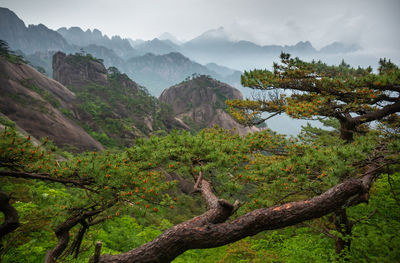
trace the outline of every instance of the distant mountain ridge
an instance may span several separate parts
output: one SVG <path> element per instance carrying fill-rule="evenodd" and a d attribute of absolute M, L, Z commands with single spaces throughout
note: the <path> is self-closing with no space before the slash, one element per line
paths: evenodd
<path fill-rule="evenodd" d="M 95 28 L 92 32 L 90 29 L 84 31 L 79 27 L 72 27 L 68 28 L 62 27 L 56 31 L 70 44 L 83 47 L 93 45 L 99 46 L 103 46 L 114 51 L 118 56 L 123 57 L 131 57 L 139 55 L 139 54 L 131 45 L 127 39 L 123 39 L 118 36 L 113 36 L 110 38 L 106 35 L 103 36 L 102 32 Z"/>
<path fill-rule="evenodd" d="M 125 72 L 139 82 L 147 86 L 153 87 L 153 94 L 161 94 L 163 90 L 182 81 L 188 77 L 197 74 L 208 75 L 213 77 L 222 81 L 229 80 L 228 82 L 238 85 L 240 84 L 240 78 L 241 72 L 232 70 L 232 74 L 223 76 L 215 71 L 200 64 L 192 61 L 178 52 L 174 52 L 164 55 L 155 55 L 151 53 L 142 56 L 129 59 L 126 63 Z"/>
<path fill-rule="evenodd" d="M 226 84 L 204 75 L 196 75 L 169 89 L 160 100 L 148 94 L 147 90 L 139 85 L 114 67 L 106 69 L 101 60 L 85 53 L 70 55 L 57 51 L 53 56 L 52 65 L 54 79 L 50 79 L 27 64 L 20 58 L 13 54 L 6 56 L 0 55 L 0 91 L 4 95 L 0 97 L 0 127 L 7 117 L 15 122 L 22 129 L 39 139 L 48 136 L 58 146 L 76 152 L 91 150 L 101 150 L 105 147 L 120 148 L 131 146 L 136 138 L 148 136 L 152 134 L 164 134 L 174 129 L 197 130 L 202 127 L 211 127 L 215 125 L 228 129 L 236 128 L 239 133 L 247 133 L 252 129 L 241 127 L 225 110 L 225 99 L 235 99 L 243 97 L 240 92 Z M 177 115 L 173 111 L 182 108 L 182 101 L 187 104 L 192 102 L 195 107 L 184 115 L 180 110 Z M 195 116 L 194 120 L 186 123 L 182 120 L 191 115 Z M 183 59 L 188 59 L 177 53 L 170 53 Z M 3 55 L 7 48 L 1 45 Z"/>
<path fill-rule="evenodd" d="M 295 56 L 306 57 L 324 56 L 328 54 L 338 54 L 358 51 L 362 48 L 356 44 L 348 45 L 339 42 L 335 42 L 319 50 L 315 49 L 309 41 L 301 41 L 294 45 L 258 45 L 249 41 L 241 40 L 234 40 L 232 36 L 222 27 L 216 29 L 207 31 L 195 38 L 181 45 L 181 53 L 199 62 L 204 64 L 213 62 L 233 68 L 240 69 L 240 70 L 258 68 L 265 68 L 266 65 L 271 66 L 273 61 L 276 61 L 281 52 L 289 53 Z"/>
<path fill-rule="evenodd" d="M 26 54 L 32 54 L 37 51 L 45 52 L 51 50 L 64 50 L 69 51 L 73 49 L 61 35 L 54 31 L 49 29 L 44 24 L 34 25 L 30 25 L 26 27 L 24 22 L 18 18 L 16 14 L 7 8 L 0 8 L 0 39 L 7 41 L 10 47 L 15 50 L 20 50 Z"/>
<path fill-rule="evenodd" d="M 294 55 L 314 57 L 323 54 L 331 56 L 337 54 L 356 51 L 361 48 L 356 45 L 347 45 L 339 42 L 335 42 L 319 50 L 315 49 L 309 41 L 299 42 L 295 45 L 289 46 L 272 45 L 261 46 L 249 41 L 237 41 L 222 27 L 210 30 L 189 41 L 181 42 L 169 33 L 164 33 L 158 38 L 149 41 L 126 39 L 116 36 L 110 38 L 97 29 L 83 31 L 80 27 L 61 28 L 56 31 L 52 30 L 41 24 L 25 26 L 24 22 L 13 12 L 6 8 L 0 8 L 0 39 L 7 41 L 12 50 L 18 50 L 37 68 L 41 67 L 45 70 L 48 76 L 52 76 L 51 57 L 57 51 L 68 53 L 86 52 L 104 60 L 105 67 L 115 66 L 142 85 L 146 86 L 152 94 L 157 96 L 166 88 L 177 83 L 194 74 L 205 74 L 234 86 L 240 88 L 240 70 L 269 67 L 279 56 L 280 51 L 288 52 Z M 226 75 L 222 67 L 228 68 L 233 74 Z"/>

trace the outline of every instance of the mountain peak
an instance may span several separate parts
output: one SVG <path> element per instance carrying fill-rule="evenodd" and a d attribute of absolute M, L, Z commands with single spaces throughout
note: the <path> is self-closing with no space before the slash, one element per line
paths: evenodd
<path fill-rule="evenodd" d="M 346 53 L 353 52 L 363 49 L 357 44 L 344 43 L 336 41 L 334 42 L 321 48 L 320 51 L 320 52 L 325 53 Z"/>
<path fill-rule="evenodd" d="M 168 32 L 165 32 L 161 34 L 158 38 L 160 40 L 168 40 L 177 45 L 179 45 L 183 43 L 179 40 L 173 35 Z"/>
<path fill-rule="evenodd" d="M 209 30 L 203 33 L 199 36 L 191 40 L 190 42 L 203 42 L 216 41 L 229 42 L 233 40 L 233 38 L 232 34 L 226 31 L 224 27 L 221 26 L 220 28 L 214 29 Z"/>

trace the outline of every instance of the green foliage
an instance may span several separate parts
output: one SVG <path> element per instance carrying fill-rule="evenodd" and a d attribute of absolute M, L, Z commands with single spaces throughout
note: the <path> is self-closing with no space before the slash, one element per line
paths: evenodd
<path fill-rule="evenodd" d="M 109 221 L 102 225 L 101 229 L 97 232 L 97 239 L 103 241 L 105 247 L 114 251 L 123 252 L 129 251 L 133 247 L 137 247 L 145 243 L 150 241 L 162 233 L 155 226 L 144 227 L 138 224 L 134 218 L 128 216 L 124 216 L 119 218 L 115 218 Z"/>
<path fill-rule="evenodd" d="M 166 123 L 172 119 L 173 113 L 170 107 L 166 105 L 160 105 L 157 99 L 149 94 L 146 89 L 137 85 L 128 78 L 126 74 L 121 74 L 117 68 L 111 66 L 108 73 L 108 84 L 104 86 L 98 84 L 92 83 L 82 87 L 69 87 L 76 95 L 78 99 L 78 108 L 84 116 L 89 116 L 90 120 L 86 120 L 82 126 L 95 138 L 101 142 L 104 146 L 114 148 L 123 148 L 132 145 L 134 138 L 149 135 L 152 131 L 167 130 Z M 152 130 L 147 126 L 150 121 L 152 124 Z"/>
<path fill-rule="evenodd" d="M 104 208 L 101 212 L 90 220 L 100 219 L 101 223 L 90 227 L 84 238 L 78 259 L 72 259 L 72 255 L 63 255 L 61 262 L 86 262 L 93 253 L 94 244 L 100 239 L 103 243 L 102 253 L 121 253 L 150 241 L 168 228 L 203 212 L 204 206 L 199 196 L 179 194 L 191 192 L 182 182 L 193 182 L 201 171 L 206 180 L 210 181 L 217 196 L 232 202 L 238 198 L 244 205 L 231 217 L 237 217 L 254 209 L 313 197 L 349 178 L 359 178 L 367 168 L 369 156 L 381 145 L 386 145 L 385 157 L 397 163 L 400 146 L 398 118 L 393 117 L 378 124 L 375 128 L 356 135 L 353 142 L 346 143 L 338 137 L 339 125 L 337 119 L 327 119 L 323 121 L 329 130 L 306 126 L 298 137 L 288 137 L 267 129 L 257 133 L 240 136 L 219 128 L 199 130 L 196 134 L 174 130 L 167 134 L 136 139 L 131 147 L 125 150 L 109 149 L 102 152 L 88 152 L 77 155 L 66 154 L 61 158 L 56 148 L 45 138 L 40 145 L 33 144 L 30 137 L 21 136 L 13 129 L 8 128 L 0 134 L 0 162 L 2 171 L 25 172 L 47 176 L 47 181 L 0 176 L 1 190 L 14 195 L 12 203 L 19 213 L 22 226 L 2 240 L 4 249 L 0 252 L 3 262 L 42 262 L 45 251 L 57 244 L 53 230 L 68 218 L 88 209 Z M 351 262 L 394 262 L 399 256 L 400 207 L 399 203 L 400 183 L 399 165 L 395 164 L 389 167 L 371 190 L 371 202 L 346 209 L 350 220 L 355 223 L 352 236 L 344 237 L 333 226 L 331 215 L 300 225 L 275 231 L 268 231 L 219 248 L 186 251 L 173 262 L 332 262 L 347 259 Z M 126 141 L 117 139 L 129 132 L 150 133 L 144 126 L 139 111 L 130 115 L 135 106 L 140 105 L 140 111 L 155 117 L 161 129 L 172 111 L 167 105 L 160 105 L 142 89 L 132 89 L 119 84 L 126 76 L 111 67 L 109 71 L 110 87 L 92 84 L 79 88 L 73 88 L 80 102 L 79 108 L 96 121 L 96 126 L 86 126 L 92 135 L 104 144 L 115 148 L 122 147 Z M 350 74 L 362 77 L 370 74 L 369 69 L 351 69 L 344 63 L 336 67 L 331 68 L 315 62 L 315 70 L 327 71 L 336 76 Z M 321 234 L 326 230 L 330 236 L 351 239 L 352 244 L 345 258 L 338 259 L 334 252 L 334 239 Z M 121 103 L 127 107 L 127 117 L 115 120 L 113 112 Z M 84 186 L 71 183 L 61 184 L 55 180 L 79 181 Z M 80 229 L 77 225 L 71 231 L 71 237 L 75 236 Z"/>
<path fill-rule="evenodd" d="M 21 84 L 23 86 L 35 92 L 41 96 L 44 99 L 49 102 L 52 106 L 56 108 L 60 108 L 61 104 L 59 100 L 56 97 L 46 90 L 32 83 L 31 82 L 29 79 L 22 81 Z"/>
<path fill-rule="evenodd" d="M 36 69 L 38 72 L 42 73 L 42 74 L 47 76 L 46 70 L 41 66 L 37 66 Z"/>
<path fill-rule="evenodd" d="M 399 200 L 400 186 L 400 173 L 396 172 L 390 175 L 383 174 L 381 178 L 376 182 L 368 205 L 363 205 L 355 207 L 351 209 L 352 216 L 356 217 L 361 220 L 355 227 L 352 242 L 350 257 L 352 262 L 396 262 L 400 256 L 400 239 L 398 235 L 400 228 L 400 204 Z M 395 168 L 398 172 L 398 167 Z"/>
<path fill-rule="evenodd" d="M 7 117 L 7 116 L 0 114 L 0 124 L 1 124 L 7 127 L 15 128 L 15 122 L 14 122 Z"/>
<path fill-rule="evenodd" d="M 90 61 L 98 62 L 99 63 L 103 63 L 103 59 L 96 58 L 91 55 L 92 54 L 87 53 L 82 49 L 81 48 L 80 52 L 75 53 L 73 56 L 68 56 L 67 58 L 69 63 L 75 64 L 79 64 L 86 63 Z"/>
<path fill-rule="evenodd" d="M 363 123 L 367 123 L 382 118 L 398 111 L 392 106 L 399 101 L 397 94 L 400 81 L 400 72 L 397 66 L 385 59 L 380 61 L 379 74 L 372 73 L 372 67 L 364 68 L 353 68 L 343 62 L 337 66 L 329 66 L 319 61 L 306 62 L 296 58 L 291 58 L 289 54 L 281 53 L 281 63 L 274 63 L 272 71 L 258 69 L 246 72 L 242 76 L 242 84 L 247 87 L 268 93 L 254 100 L 233 100 L 227 102 L 231 114 L 241 123 L 247 125 L 256 124 L 264 121 L 262 113 L 280 114 L 285 113 L 293 118 L 316 120 L 321 116 L 338 119 L 343 123 L 347 121 L 353 125 L 352 129 Z M 380 112 L 377 116 L 372 113 Z"/>
<path fill-rule="evenodd" d="M 0 39 L 0 56 L 4 57 L 6 60 L 14 64 L 19 64 L 26 63 L 26 62 L 22 56 L 16 54 L 14 51 L 10 50 L 8 45 L 6 41 Z"/>

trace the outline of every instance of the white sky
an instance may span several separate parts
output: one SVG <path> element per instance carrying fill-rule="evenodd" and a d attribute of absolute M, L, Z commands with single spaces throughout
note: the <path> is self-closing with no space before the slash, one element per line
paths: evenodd
<path fill-rule="evenodd" d="M 182 40 L 189 40 L 208 30 L 222 26 L 231 33 L 235 39 L 244 39 L 260 44 L 268 44 L 291 45 L 301 41 L 309 40 L 317 49 L 334 41 L 356 43 L 369 50 L 383 50 L 400 51 L 400 0 L 335 0 L 331 1 L 319 0 L 62 0 L 0 0 L 0 6 L 9 8 L 17 14 L 27 25 L 43 23 L 48 27 L 55 30 L 61 27 L 80 26 L 83 30 L 96 28 L 109 36 L 118 35 L 134 39 L 138 38 L 147 40 L 158 36 L 164 32 L 169 32 Z"/>

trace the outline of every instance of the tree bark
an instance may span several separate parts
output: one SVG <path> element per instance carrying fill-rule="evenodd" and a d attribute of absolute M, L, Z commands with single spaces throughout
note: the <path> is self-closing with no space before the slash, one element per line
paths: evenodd
<path fill-rule="evenodd" d="M 66 248 L 67 248 L 69 240 L 69 231 L 75 226 L 84 220 L 88 218 L 96 215 L 100 213 L 106 209 L 103 207 L 95 210 L 80 212 L 82 213 L 69 217 L 65 222 L 61 224 L 55 229 L 55 233 L 58 240 L 57 245 L 53 249 L 48 251 L 45 259 L 45 263 L 52 263 L 56 262 L 57 258 L 59 258 Z M 113 206 L 111 202 L 107 207 Z"/>
<path fill-rule="evenodd" d="M 218 200 L 218 205 L 201 215 L 170 228 L 154 240 L 128 252 L 116 255 L 102 255 L 99 262 L 112 262 L 116 263 L 129 262 L 169 262 L 187 250 L 217 247 L 237 241 L 246 237 L 254 235 L 262 231 L 281 228 L 299 223 L 308 220 L 321 217 L 348 205 L 355 205 L 361 202 L 367 201 L 369 189 L 374 176 L 368 173 L 366 176 L 360 179 L 350 179 L 330 189 L 321 195 L 305 201 L 293 202 L 268 208 L 257 209 L 229 222 L 221 222 L 222 218 L 228 219 L 227 215 L 233 211 L 233 206 L 226 201 L 222 200 Z M 205 180 L 201 180 L 201 189 L 210 187 Z M 201 191 L 209 193 L 207 188 Z"/>
<path fill-rule="evenodd" d="M 346 119 L 340 120 L 340 138 L 344 140 L 348 143 L 353 141 L 353 136 L 356 127 L 354 123 L 350 121 Z"/>
<path fill-rule="evenodd" d="M 336 210 L 334 214 L 334 222 L 336 230 L 341 234 L 341 237 L 336 237 L 335 242 L 335 251 L 337 255 L 341 258 L 346 259 L 345 254 L 349 251 L 351 243 L 351 242 L 350 238 L 352 229 L 352 225 L 348 219 L 345 207 L 340 209 Z"/>
<path fill-rule="evenodd" d="M 18 228 L 20 224 L 17 210 L 9 203 L 10 199 L 9 195 L 8 195 L 4 192 L 0 191 L 0 210 L 4 215 L 4 221 L 0 226 L 0 240 L 6 235 L 11 232 Z"/>
<path fill-rule="evenodd" d="M 71 247 L 71 254 L 74 254 L 74 258 L 77 259 L 79 254 L 81 244 L 85 233 L 89 227 L 85 220 L 82 220 L 81 225 L 81 227 Z"/>

